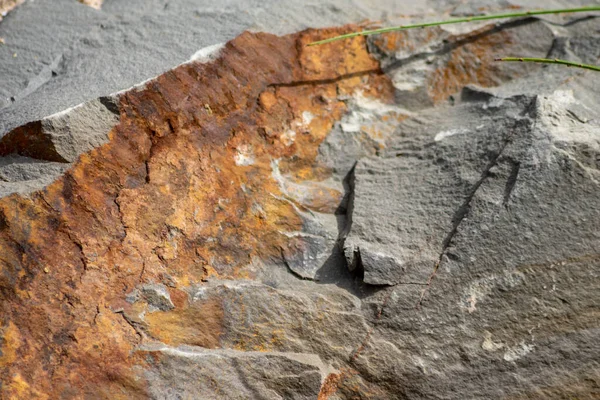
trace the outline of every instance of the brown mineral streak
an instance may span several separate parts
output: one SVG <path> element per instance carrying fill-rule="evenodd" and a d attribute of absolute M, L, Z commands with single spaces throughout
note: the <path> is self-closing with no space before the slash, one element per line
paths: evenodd
<path fill-rule="evenodd" d="M 61 177 L 44 189 L 26 196 L 14 194 L 0 200 L 0 296 L 1 302 L 0 341 L 1 389 L 3 398 L 146 398 L 145 360 L 135 349 L 143 337 L 118 311 L 129 306 L 124 297 L 140 283 L 162 282 L 183 288 L 214 276 L 221 278 L 253 278 L 247 267 L 253 258 L 278 259 L 287 237 L 281 232 L 301 230 L 301 218 L 272 175 L 272 160 L 280 159 L 280 173 L 298 183 L 310 179 L 312 184 L 328 177 L 330 172 L 315 162 L 318 146 L 347 108 L 337 95 L 361 89 L 366 94 L 389 102 L 391 85 L 367 50 L 363 37 L 318 49 L 304 47 L 307 42 L 353 29 L 349 28 L 302 32 L 282 37 L 259 33 L 245 33 L 227 44 L 215 62 L 184 64 L 120 96 L 120 123 L 110 132 L 108 143 L 84 155 Z M 169 343 L 218 347 L 223 315 L 219 304 L 210 304 L 211 315 L 192 307 L 178 294 L 175 310 L 148 314 L 145 335 Z M 342 195 L 334 190 L 326 193 L 317 185 L 312 196 L 327 195 L 330 203 L 338 203 Z M 301 208 L 331 209 L 338 205 L 307 201 Z M 283 139 L 282 134 L 291 129 L 297 132 L 293 144 Z M 314 117 L 306 127 L 302 122 L 302 113 L 308 110 Z M 235 159 L 245 153 L 253 162 L 235 164 Z M 201 338 L 190 344 L 191 336 L 201 331 Z"/>
<path fill-rule="evenodd" d="M 326 378 L 323 383 L 317 400 L 328 400 L 331 396 L 337 392 L 338 388 L 341 378 L 341 374 L 336 374 L 330 373 Z"/>
<path fill-rule="evenodd" d="M 169 345 L 176 346 L 182 344 L 198 346 L 206 348 L 219 348 L 219 339 L 222 330 L 223 310 L 220 302 L 213 300 L 197 303 L 190 307 L 175 310 L 168 312 L 156 312 L 147 314 L 145 320 L 148 325 L 148 333 L 151 337 L 159 340 Z"/>
<path fill-rule="evenodd" d="M 403 53 L 417 54 L 416 49 L 436 48 L 443 39 L 444 46 L 435 51 L 439 62 L 437 68 L 427 74 L 426 78 L 427 94 L 435 105 L 448 100 L 449 96 L 455 94 L 468 84 L 474 84 L 484 87 L 493 87 L 520 74 L 516 71 L 507 74 L 502 65 L 494 61 L 498 54 L 510 52 L 510 47 L 516 43 L 508 29 L 497 30 L 494 24 L 487 24 L 473 31 L 463 34 L 449 34 L 440 27 L 433 27 L 422 30 L 408 30 L 385 33 L 372 39 L 374 46 L 385 53 L 392 54 L 399 51 Z"/>
<path fill-rule="evenodd" d="M 457 48 L 451 52 L 450 60 L 435 71 L 433 75 L 429 80 L 429 93 L 435 103 L 447 100 L 449 96 L 457 92 L 466 85 L 475 84 L 484 87 L 498 86 L 502 81 L 504 77 L 498 64 L 494 62 L 495 54 L 505 51 L 512 44 L 511 35 L 504 31 L 501 31 L 485 35 L 478 39 Z M 452 39 L 457 42 L 467 37 L 474 37 L 479 33 L 483 33 L 490 28 L 485 26 L 478 31 Z"/>

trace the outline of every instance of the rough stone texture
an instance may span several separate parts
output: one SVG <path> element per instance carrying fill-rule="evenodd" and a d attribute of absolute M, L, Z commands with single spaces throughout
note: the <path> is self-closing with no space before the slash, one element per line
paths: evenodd
<path fill-rule="evenodd" d="M 145 364 L 128 354 L 145 336 L 172 345 L 188 344 L 210 348 L 221 347 L 225 308 L 219 299 L 208 299 L 206 304 L 188 304 L 185 288 L 212 277 L 235 279 L 256 277 L 253 260 L 274 263 L 289 249 L 288 238 L 302 232 L 302 215 L 285 185 L 306 182 L 304 213 L 333 211 L 343 194 L 318 182 L 328 176 L 327 169 L 313 167 L 319 144 L 347 108 L 337 94 L 352 93 L 359 85 L 369 85 L 374 95 L 391 97 L 391 87 L 366 49 L 364 39 L 341 43 L 325 52 L 305 48 L 305 43 L 339 29 L 277 38 L 267 34 L 244 34 L 220 50 L 220 57 L 212 63 L 188 63 L 140 87 L 118 95 L 120 119 L 108 135 L 110 141 L 83 155 L 55 182 L 27 196 L 14 195 L 3 198 L 3 313 L 10 346 L 2 351 L 11 367 L 3 369 L 3 390 L 10 396 L 53 394 L 68 397 L 77 393 L 135 396 L 143 394 L 144 382 L 132 364 Z M 18 153 L 19 136 L 38 143 L 46 132 L 25 126 L 4 136 L 4 147 Z M 139 285 L 140 301 L 130 305 L 130 293 Z M 324 81 L 318 85 L 295 85 L 311 79 Z M 334 78 L 346 74 L 358 76 L 339 82 Z M 78 108 L 65 115 L 77 115 Z M 308 122 L 305 112 L 314 115 Z"/>
<path fill-rule="evenodd" d="M 311 30 L 280 37 L 264 33 L 244 33 L 231 42 L 201 50 L 190 61 L 136 87 L 45 118 L 35 117 L 1 137 L 0 252 L 0 390 L 4 398 L 409 399 L 600 398 L 600 254 L 600 124 L 598 116 L 600 84 L 592 72 L 549 66 L 492 63 L 498 53 L 561 57 L 593 63 L 599 58 L 598 18 L 581 16 L 567 24 L 561 17 L 412 31 L 307 48 L 306 43 L 357 27 Z M 447 7 L 455 15 L 478 13 L 495 2 L 477 1 Z M 81 22 L 97 11 L 82 7 Z M 24 99 L 44 94 L 35 88 Z M 119 7 L 107 1 L 102 8 Z"/>
<path fill-rule="evenodd" d="M 108 141 L 108 133 L 118 121 L 118 107 L 114 98 L 105 97 L 98 100 L 91 101 L 80 105 L 75 108 L 43 118 L 42 120 L 30 123 L 18 128 L 3 136 L 0 145 L 0 155 L 5 156 L 12 154 L 27 156 L 34 155 L 37 159 L 69 163 L 75 161 L 81 153 L 90 151 Z"/>
<path fill-rule="evenodd" d="M 8 14 L 0 26 L 0 37 L 7 43 L 0 47 L 0 76 L 11 76 L 0 83 L 0 134 L 26 123 L 127 88 L 158 75 L 189 59 L 198 49 L 229 41 L 246 30 L 263 31 L 281 35 L 308 28 L 359 23 L 368 19 L 378 24 L 401 24 L 416 20 L 431 19 L 469 12 L 483 12 L 511 10 L 515 7 L 569 7 L 579 4 L 600 4 L 598 1 L 560 0 L 547 1 L 513 0 L 508 3 L 492 1 L 469 1 L 467 10 L 464 0 L 376 0 L 372 1 L 354 0 L 287 1 L 275 0 L 229 0 L 221 2 L 210 0 L 133 0 L 104 2 L 100 11 L 73 0 L 37 0 L 25 2 Z M 574 17 L 566 15 L 557 20 L 569 20 Z M 553 21 L 557 17 L 543 17 Z"/>
<path fill-rule="evenodd" d="M 207 351 L 196 348 L 181 347 L 176 349 L 160 348 L 146 350 L 151 357 L 158 353 L 157 366 L 148 374 L 150 396 L 156 398 L 206 398 L 249 399 L 290 399 L 305 400 L 318 398 L 321 381 L 321 374 L 318 366 L 320 362 L 319 357 L 313 356 L 264 352 Z M 189 386 L 190 381 L 195 383 Z"/>

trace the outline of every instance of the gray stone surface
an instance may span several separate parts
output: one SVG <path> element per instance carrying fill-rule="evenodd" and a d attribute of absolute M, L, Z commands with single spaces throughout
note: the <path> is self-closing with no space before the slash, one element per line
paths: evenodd
<path fill-rule="evenodd" d="M 309 400 L 318 397 L 322 379 L 318 357 L 294 354 L 261 352 L 211 351 L 187 346 L 176 348 L 150 346 L 143 349 L 151 354 L 158 353 L 160 357 L 157 367 L 148 373 L 151 397 L 157 399 L 167 398 L 172 399 L 280 399 Z"/>
<path fill-rule="evenodd" d="M 50 183 L 83 153 L 94 149 L 107 142 L 109 132 L 119 120 L 119 114 L 115 98 L 108 95 L 79 105 L 30 123 L 3 136 L 0 140 L 0 147 L 4 156 L 0 156 L 0 193 L 7 195 L 13 193 L 25 194 L 44 187 Z"/>
<path fill-rule="evenodd" d="M 599 325 L 594 321 L 598 316 L 600 195 L 598 161 L 600 155 L 599 86 L 593 74 L 576 74 L 560 69 L 542 68 L 523 78 L 492 89 L 464 88 L 461 102 L 422 111 L 397 126 L 385 149 L 359 160 L 352 171 L 351 221 L 343 245 L 350 268 L 361 268 L 365 283 L 390 286 L 363 301 L 371 305 L 374 330 L 367 348 L 356 360 L 358 370 L 370 380 L 389 385 L 388 390 L 399 398 L 539 398 L 598 397 Z M 577 55 L 577 44 L 568 39 L 555 42 L 553 53 Z M 569 28 L 576 38 L 586 27 L 586 20 Z M 329 148 L 344 137 L 332 134 Z M 585 59 L 587 50 L 577 56 Z M 429 286 L 425 285 L 436 269 Z"/>
<path fill-rule="evenodd" d="M 0 157 L 0 196 L 6 196 L 12 193 L 17 193 L 26 194 L 44 187 L 51 183 L 57 177 L 61 175 L 69 165 L 65 163 L 38 160 L 27 157 L 15 155 L 11 155 L 4 157 Z"/>
<path fill-rule="evenodd" d="M 401 124 L 397 137 L 381 157 L 360 160 L 356 166 L 352 226 L 344 245 L 350 262 L 362 264 L 366 283 L 396 285 L 384 295 L 370 299 L 374 308 L 383 309 L 371 346 L 359 360 L 363 371 L 377 381 L 386 379 L 409 398 L 443 398 L 446 393 L 451 398 L 506 398 L 561 380 L 573 370 L 598 368 L 598 325 L 592 322 L 597 314 L 598 262 L 600 203 L 597 167 L 588 164 L 598 158 L 599 122 L 576 117 L 569 109 L 590 110 L 567 89 L 544 95 L 489 100 L 421 114 L 420 124 Z M 397 367 L 409 373 L 400 361 L 403 355 L 429 379 L 406 382 L 393 372 Z M 546 395 L 550 398 L 579 390 L 587 396 L 597 392 L 595 384 L 565 383 L 565 388 Z M 421 286 L 433 272 L 438 261 L 440 265 L 430 286 Z M 428 289 L 421 306 L 417 307 L 423 288 Z M 551 363 L 555 366 L 544 368 L 538 363 Z M 385 192 L 390 196 L 373 196 Z"/>
<path fill-rule="evenodd" d="M 140 291 L 142 295 L 149 305 L 154 308 L 162 311 L 166 311 L 170 310 L 174 308 L 170 295 L 165 285 L 159 284 L 145 284 L 140 287 Z"/>
<path fill-rule="evenodd" d="M 108 141 L 108 133 L 119 120 L 118 109 L 113 98 L 109 97 L 103 97 L 98 100 L 93 100 L 82 104 L 73 109 L 46 117 L 41 122 L 41 135 L 46 136 L 51 144 L 55 152 L 54 158 L 60 159 L 65 162 L 74 162 L 81 153 L 90 151 Z"/>

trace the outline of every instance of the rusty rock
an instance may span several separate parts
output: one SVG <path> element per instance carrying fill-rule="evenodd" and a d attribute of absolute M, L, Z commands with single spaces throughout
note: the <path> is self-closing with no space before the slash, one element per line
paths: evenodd
<path fill-rule="evenodd" d="M 321 399 L 598 397 L 598 223 L 598 125 L 594 115 L 599 82 L 573 71 L 490 63 L 499 49 L 531 54 L 588 57 L 597 34 L 589 19 L 552 29 L 540 20 L 525 19 L 463 30 L 435 29 L 356 39 L 317 48 L 306 43 L 357 27 L 310 30 L 285 36 L 247 32 L 226 44 L 199 51 L 194 59 L 136 87 L 21 126 L 0 139 L 0 193 L 0 373 L 3 398 L 276 398 Z"/>
<path fill-rule="evenodd" d="M 3 154 L 16 153 L 43 160 L 73 163 L 68 170 L 51 184 L 26 196 L 17 194 L 2 198 L 2 265 L 3 363 L 3 392 L 10 396 L 67 396 L 78 393 L 133 397 L 144 396 L 146 384 L 136 365 L 145 366 L 145 361 L 131 352 L 146 336 L 174 346 L 183 343 L 212 348 L 219 347 L 223 322 L 219 303 L 175 307 L 164 284 L 184 288 L 210 278 L 228 279 L 251 278 L 257 273 L 248 267 L 254 258 L 265 260 L 279 259 L 288 239 L 287 233 L 303 230 L 299 209 L 334 210 L 343 194 L 323 181 L 331 175 L 326 168 L 316 168 L 317 148 L 346 107 L 338 98 L 338 90 L 348 91 L 373 83 L 383 97 L 390 92 L 375 60 L 368 53 L 363 39 L 338 44 L 329 53 L 303 47 L 312 39 L 341 30 L 307 31 L 284 37 L 246 33 L 222 48 L 217 59 L 207 63 L 193 62 L 182 65 L 137 88 L 118 94 L 118 120 L 104 142 L 93 142 L 93 149 L 78 156 L 63 156 L 39 123 L 30 124 L 5 135 L 0 144 Z M 80 136 L 65 137 L 89 139 L 74 121 L 95 106 L 91 102 L 60 118 L 68 118 L 66 127 Z M 138 287 L 144 303 L 126 304 L 125 296 Z M 140 309 L 143 305 L 159 310 L 147 314 Z M 351 82 L 336 78 L 352 75 Z"/>

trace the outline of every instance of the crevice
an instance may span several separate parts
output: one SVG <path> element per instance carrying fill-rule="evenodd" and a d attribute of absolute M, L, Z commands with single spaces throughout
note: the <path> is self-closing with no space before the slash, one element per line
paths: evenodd
<path fill-rule="evenodd" d="M 173 124 L 171 118 L 167 118 L 166 121 L 168 125 L 169 131 L 170 129 L 170 134 L 173 134 L 175 131 L 174 125 Z"/>
<path fill-rule="evenodd" d="M 460 47 L 478 40 L 490 35 L 504 31 L 504 30 L 518 27 L 541 21 L 539 19 L 532 17 L 528 17 L 528 18 L 516 20 L 499 25 L 479 33 L 471 34 L 467 34 L 468 36 L 461 38 L 458 35 L 458 40 L 443 45 L 440 49 L 432 51 L 419 53 L 415 54 L 399 60 L 394 61 L 386 66 L 382 67 L 383 72 L 389 73 L 399 68 L 412 63 L 426 59 L 433 56 L 439 56 L 444 55 Z M 457 40 L 457 37 L 452 38 Z"/>
<path fill-rule="evenodd" d="M 351 266 L 348 266 L 352 273 L 353 272 L 355 276 L 360 282 L 364 282 L 365 269 L 362 260 L 360 249 L 358 246 L 353 252 L 353 261 Z"/>
<path fill-rule="evenodd" d="M 330 257 L 319 270 L 317 283 L 322 283 L 324 284 L 333 283 L 360 298 L 361 287 L 364 283 L 364 271 L 359 248 L 353 249 L 352 265 L 349 264 L 349 259 L 346 254 L 345 247 L 345 240 L 350 231 L 352 224 L 352 216 L 354 208 L 355 169 L 357 162 L 355 162 L 342 180 L 344 191 L 344 195 L 338 206 L 334 212 L 336 219 L 338 235 L 332 248 Z"/>
<path fill-rule="evenodd" d="M 70 227 L 66 226 L 62 229 L 58 229 L 60 233 L 61 231 L 66 234 L 70 241 L 78 248 L 80 255 L 80 259 L 83 265 L 84 272 L 81 274 L 80 279 L 81 280 L 84 274 L 88 269 L 88 265 L 83 246 L 79 240 L 75 238 L 71 232 L 70 231 Z"/>
<path fill-rule="evenodd" d="M 98 98 L 98 99 L 101 104 L 105 106 L 107 110 L 114 114 L 118 116 L 120 115 L 120 112 L 119 105 L 116 98 L 111 96 L 102 96 Z"/>
<path fill-rule="evenodd" d="M 100 306 L 98 305 L 96 305 L 96 312 L 93 319 L 93 324 L 96 325 L 97 325 L 97 319 L 101 312 L 100 311 Z"/>
<path fill-rule="evenodd" d="M 146 171 L 145 179 L 145 183 L 148 184 L 150 183 L 150 174 L 149 159 L 144 161 L 145 165 L 145 173 Z"/>
<path fill-rule="evenodd" d="M 119 221 L 123 230 L 123 234 L 119 241 L 120 246 L 124 243 L 125 239 L 127 236 L 127 231 L 128 227 L 125 222 L 124 219 L 120 204 L 118 200 L 120 195 L 120 191 L 113 200 L 113 204 L 114 203 L 117 210 Z"/>
<path fill-rule="evenodd" d="M 513 162 L 512 165 L 511 171 L 506 183 L 504 192 L 503 205 L 505 207 L 507 207 L 511 195 L 513 191 L 517 181 L 520 168 L 520 162 Z"/>
<path fill-rule="evenodd" d="M 348 235 L 351 229 L 353 221 L 352 216 L 354 211 L 355 189 L 355 171 L 358 161 L 356 161 L 346 175 L 342 182 L 345 193 L 341 203 L 335 211 L 335 215 L 346 215 L 343 219 L 343 226 L 338 219 L 338 240 L 343 247 L 346 236 Z"/>
<path fill-rule="evenodd" d="M 576 18 L 563 24 L 556 24 L 549 21 L 544 20 L 544 22 L 554 25 L 556 25 L 564 27 L 569 27 L 569 26 L 577 24 L 584 21 L 589 20 L 597 19 L 598 17 L 599 16 L 592 15 L 588 15 L 578 18 Z"/>
<path fill-rule="evenodd" d="M 508 145 L 512 140 L 518 128 L 516 123 L 511 129 L 509 133 L 502 143 L 500 148 L 488 163 L 482 172 L 479 179 L 473 186 L 462 204 L 455 213 L 452 219 L 452 228 L 442 242 L 442 248 L 436 262 L 418 301 L 416 307 L 419 308 L 434 278 L 453 239 L 457 232 L 459 227 L 471 209 L 471 203 L 477 191 L 490 175 L 492 168 L 497 165 L 499 159 Z M 518 173 L 518 168 L 516 172 Z"/>
<path fill-rule="evenodd" d="M 290 87 L 297 87 L 311 85 L 317 86 L 318 85 L 333 84 L 350 78 L 371 75 L 383 75 L 383 71 L 379 68 L 372 69 L 366 70 L 340 75 L 333 78 L 295 81 L 286 83 L 275 83 L 266 85 L 267 88 L 272 87 L 276 88 L 283 87 L 289 88 Z"/>
<path fill-rule="evenodd" d="M 156 130 L 153 129 L 148 126 L 149 134 L 148 132 L 148 137 L 150 141 L 150 146 L 148 150 L 148 156 L 144 160 L 145 174 L 146 172 L 145 179 L 145 183 L 148 184 L 150 183 L 150 161 L 153 155 L 154 148 L 157 143 L 161 138 Z"/>
<path fill-rule="evenodd" d="M 138 279 L 138 283 L 141 283 L 142 281 L 143 276 L 145 272 L 146 267 L 146 263 L 144 259 L 142 262 L 142 268 L 139 275 Z"/>
<path fill-rule="evenodd" d="M 59 221 L 60 225 L 62 225 L 57 231 L 65 234 L 68 238 L 77 248 L 79 252 L 79 258 L 82 263 L 83 271 L 79 278 L 80 282 L 88 268 L 88 264 L 85 255 L 84 251 L 83 246 L 79 240 L 74 237 L 70 230 L 68 226 L 64 225 L 64 221 Z M 53 207 L 47 200 L 43 195 L 37 196 L 47 208 L 55 214 L 60 215 L 60 212 Z"/>

